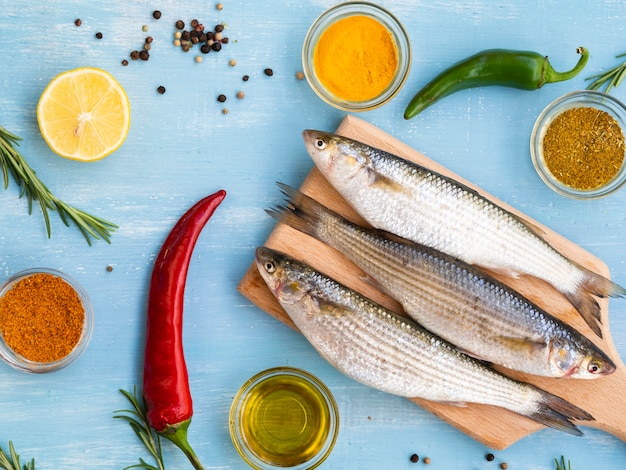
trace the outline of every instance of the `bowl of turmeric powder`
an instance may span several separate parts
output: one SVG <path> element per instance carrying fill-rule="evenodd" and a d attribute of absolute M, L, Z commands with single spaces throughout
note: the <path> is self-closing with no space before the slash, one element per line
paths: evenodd
<path fill-rule="evenodd" d="M 51 372 L 64 368 L 78 359 L 85 350 L 91 338 L 93 329 L 93 313 L 91 303 L 85 290 L 70 276 L 60 271 L 46 268 L 37 268 L 22 271 L 10 277 L 0 285 L 0 356 L 11 366 L 20 371 L 36 373 Z"/>
<path fill-rule="evenodd" d="M 530 152 L 533 164 L 541 179 L 558 194 L 575 199 L 594 199 L 607 196 L 621 188 L 626 181 L 625 143 L 624 130 L 626 126 L 626 107 L 622 102 L 610 95 L 602 92 L 586 90 L 582 90 L 569 93 L 557 99 L 548 105 L 538 117 L 531 134 Z"/>
<path fill-rule="evenodd" d="M 411 46 L 407 32 L 397 18 L 384 8 L 369 2 L 354 1 L 339 4 L 323 12 L 313 23 L 306 35 L 302 50 L 302 58 L 304 74 L 313 91 L 328 104 L 340 109 L 353 112 L 370 110 L 385 104 L 395 96 L 407 79 L 411 64 Z"/>

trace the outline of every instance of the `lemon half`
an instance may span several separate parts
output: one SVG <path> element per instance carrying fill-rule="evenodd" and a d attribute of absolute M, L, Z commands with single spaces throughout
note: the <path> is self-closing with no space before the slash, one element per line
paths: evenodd
<path fill-rule="evenodd" d="M 43 92 L 37 105 L 37 119 L 42 136 L 51 149 L 60 156 L 78 161 L 96 161 L 112 153 L 120 147 L 126 138 L 130 127 L 130 104 L 125 91 L 118 81 L 109 73 L 98 68 L 82 67 L 61 73 L 50 82 Z"/>

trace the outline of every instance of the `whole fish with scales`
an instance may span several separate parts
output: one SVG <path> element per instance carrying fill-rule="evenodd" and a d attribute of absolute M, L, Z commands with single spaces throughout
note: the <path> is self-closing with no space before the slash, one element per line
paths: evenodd
<path fill-rule="evenodd" d="M 307 151 L 324 177 L 363 218 L 374 227 L 385 230 L 449 254 L 472 264 L 513 277 L 529 275 L 550 283 L 567 298 L 594 332 L 601 337 L 600 320 L 600 308 L 596 297 L 623 297 L 626 293 L 625 289 L 607 278 L 591 271 L 565 257 L 544 240 L 538 230 L 516 215 L 493 203 L 462 183 L 392 154 L 349 138 L 318 130 L 304 130 L 303 136 Z"/>
<path fill-rule="evenodd" d="M 265 247 L 256 249 L 256 267 L 272 293 L 300 331 L 317 351 L 333 366 L 348 377 L 378 390 L 405 397 L 415 397 L 462 406 L 467 403 L 478 403 L 500 407 L 529 418 L 550 427 L 575 435 L 582 434 L 572 420 L 588 421 L 594 419 L 589 413 L 561 398 L 529 384 L 511 379 L 459 351 L 456 347 L 429 332 L 410 319 L 398 315 L 373 302 L 309 266 L 281 252 Z"/>
<path fill-rule="evenodd" d="M 506 285 L 493 278 L 480 269 L 432 248 L 407 240 L 383 231 L 366 228 L 353 223 L 304 194 L 279 182 L 279 186 L 288 198 L 288 204 L 266 211 L 274 218 L 333 247 L 345 255 L 370 276 L 375 284 L 401 304 L 407 314 L 425 328 L 452 343 L 470 355 L 512 369 L 541 376 L 591 379 L 614 373 L 616 366 L 597 346 L 573 328 L 555 318 Z"/>

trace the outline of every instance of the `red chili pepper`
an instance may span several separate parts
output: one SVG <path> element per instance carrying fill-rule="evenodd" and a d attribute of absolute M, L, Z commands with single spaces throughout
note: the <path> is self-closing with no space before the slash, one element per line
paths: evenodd
<path fill-rule="evenodd" d="M 196 469 L 203 469 L 202 465 L 187 441 L 187 432 L 193 412 L 191 396 L 183 348 L 182 335 L 184 294 L 187 272 L 194 246 L 203 228 L 226 195 L 225 191 L 221 190 L 198 202 L 185 213 L 170 232 L 157 257 L 153 268 L 150 286 L 144 368 L 143 392 L 146 403 L 148 424 L 157 432 L 177 445 L 187 456 Z"/>

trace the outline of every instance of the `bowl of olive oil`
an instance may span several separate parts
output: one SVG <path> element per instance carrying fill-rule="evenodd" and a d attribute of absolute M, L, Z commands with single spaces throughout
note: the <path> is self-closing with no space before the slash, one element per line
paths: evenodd
<path fill-rule="evenodd" d="M 328 457 L 335 443 L 339 427 L 339 417 L 336 403 L 330 391 L 321 381 L 311 374 L 300 369 L 288 367 L 277 367 L 259 373 L 248 380 L 239 390 L 232 403 L 229 423 L 231 438 L 236 449 L 243 459 L 253 468 L 261 470 L 284 468 L 301 470 L 316 468 Z"/>

